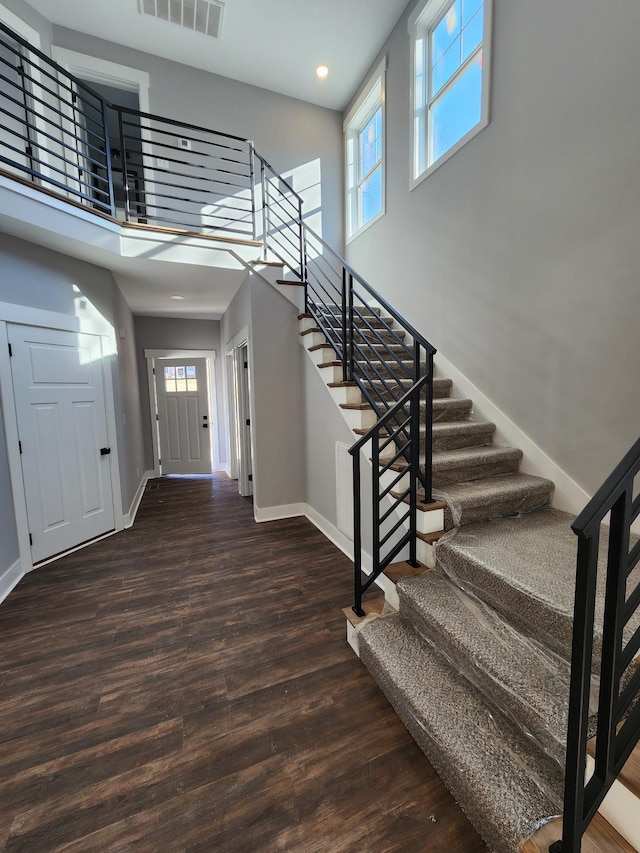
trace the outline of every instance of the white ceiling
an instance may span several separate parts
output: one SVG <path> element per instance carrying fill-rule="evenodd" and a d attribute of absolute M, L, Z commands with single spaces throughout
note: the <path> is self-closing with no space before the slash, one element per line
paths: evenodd
<path fill-rule="evenodd" d="M 139 13 L 138 0 L 28 0 L 29 4 L 51 22 L 87 34 L 337 110 L 343 110 L 406 5 L 406 0 L 225 0 L 221 36 L 217 40 Z M 331 70 L 324 82 L 316 78 L 315 67 L 325 63 Z"/>

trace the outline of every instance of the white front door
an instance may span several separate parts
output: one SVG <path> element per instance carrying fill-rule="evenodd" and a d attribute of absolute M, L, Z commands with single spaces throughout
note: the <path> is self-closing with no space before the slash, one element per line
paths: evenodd
<path fill-rule="evenodd" d="M 29 528 L 32 540 L 32 559 L 36 563 L 114 529 L 114 513 L 103 379 L 102 344 L 99 336 L 72 332 L 9 324 L 8 331 L 11 348 L 11 364 Z"/>
<path fill-rule="evenodd" d="M 211 459 L 212 431 L 209 402 L 209 385 L 206 359 L 189 357 L 177 359 L 157 359 L 155 363 L 155 379 L 157 400 L 161 466 L 163 474 L 210 474 L 212 469 Z"/>

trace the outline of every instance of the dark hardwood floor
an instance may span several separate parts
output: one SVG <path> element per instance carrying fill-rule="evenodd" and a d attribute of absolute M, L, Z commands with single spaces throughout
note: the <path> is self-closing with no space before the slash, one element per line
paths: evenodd
<path fill-rule="evenodd" d="M 0 849 L 7 852 L 193 851 L 299 851 L 305 853 L 445 851 L 449 853 L 484 851 L 484 846 L 346 642 L 342 608 L 351 600 L 351 564 L 305 518 L 255 525 L 250 502 L 237 496 L 237 484 L 218 474 L 212 478 L 158 479 L 148 486 L 134 527 L 29 574 L 0 608 Z"/>

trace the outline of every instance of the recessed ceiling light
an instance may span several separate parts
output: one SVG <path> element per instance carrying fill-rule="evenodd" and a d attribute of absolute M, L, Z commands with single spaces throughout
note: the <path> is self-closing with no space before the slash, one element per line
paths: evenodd
<path fill-rule="evenodd" d="M 316 70 L 316 74 L 318 78 L 323 79 L 328 76 L 329 70 L 326 65 L 319 65 Z"/>
<path fill-rule="evenodd" d="M 170 298 L 173 300 L 184 300 L 185 297 L 178 295 L 172 295 Z"/>

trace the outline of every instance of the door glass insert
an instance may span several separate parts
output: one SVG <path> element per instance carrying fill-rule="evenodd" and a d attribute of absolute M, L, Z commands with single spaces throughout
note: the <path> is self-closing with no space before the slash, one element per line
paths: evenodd
<path fill-rule="evenodd" d="M 170 393 L 198 392 L 198 385 L 195 365 L 184 365 L 182 366 L 165 366 L 164 370 L 165 392 Z"/>

